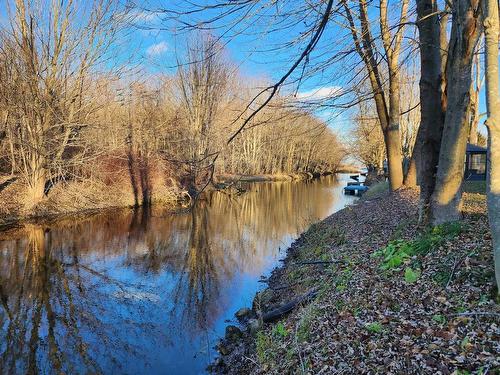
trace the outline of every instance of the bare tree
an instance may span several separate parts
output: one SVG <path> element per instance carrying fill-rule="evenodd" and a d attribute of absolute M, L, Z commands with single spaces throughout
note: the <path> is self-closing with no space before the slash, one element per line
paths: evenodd
<path fill-rule="evenodd" d="M 92 110 L 85 101 L 85 87 L 88 83 L 89 72 L 101 59 L 114 35 L 113 20 L 114 2 L 110 0 L 93 0 L 87 4 L 89 10 L 87 14 L 74 1 L 56 2 L 25 0 L 16 0 L 9 27 L 2 30 L 2 47 L 0 59 L 4 76 L 2 82 L 1 108 L 7 121 L 10 143 L 12 169 L 23 177 L 29 189 L 26 204 L 32 206 L 39 202 L 45 194 L 47 183 L 63 176 L 63 162 L 74 149 L 79 133 L 85 125 L 85 119 Z M 77 13 L 82 16 L 83 22 L 76 24 L 75 19 Z"/>
<path fill-rule="evenodd" d="M 212 137 L 215 119 L 226 94 L 230 77 L 230 67 L 221 54 L 223 49 L 215 37 L 207 34 L 201 35 L 189 43 L 188 52 L 188 62 L 186 66 L 180 66 L 178 70 L 178 78 L 176 82 L 180 97 L 182 107 L 188 123 L 190 135 L 189 150 L 189 161 L 193 183 L 190 188 L 194 192 L 198 190 L 198 179 L 202 178 L 201 185 L 205 183 L 210 174 L 211 159 L 210 142 Z"/>
<path fill-rule="evenodd" d="M 380 67 L 375 55 L 375 42 L 370 27 L 367 2 L 363 0 L 358 0 L 359 12 L 359 31 L 356 25 L 352 11 L 349 7 L 347 1 L 343 0 L 342 2 L 354 42 L 355 49 L 364 63 L 371 86 L 381 128 L 384 135 L 388 164 L 390 188 L 394 191 L 403 185 L 403 175 L 401 149 L 400 122 L 400 84 L 399 80 L 400 74 L 399 58 L 409 2 L 405 0 L 401 3 L 400 17 L 396 27 L 396 32 L 392 34 L 388 23 L 387 6 L 387 0 L 380 0 L 380 27 L 389 78 L 389 89 L 385 91 Z"/>
<path fill-rule="evenodd" d="M 417 7 L 420 50 L 420 104 L 421 120 L 417 142 L 416 151 L 419 155 L 418 171 L 420 187 L 419 221 L 427 222 L 430 205 L 430 200 L 435 188 L 435 177 L 437 170 L 445 111 L 445 105 L 443 85 L 444 78 L 443 66 L 447 41 L 445 30 L 446 19 L 440 19 L 436 0 L 417 0 Z"/>
<path fill-rule="evenodd" d="M 379 120 L 374 107 L 370 101 L 360 101 L 358 105 L 355 116 L 353 117 L 354 127 L 351 133 L 352 138 L 351 151 L 354 156 L 367 166 L 370 176 L 375 178 L 384 174 L 385 145 L 384 141 L 384 137 L 380 127 Z"/>
<path fill-rule="evenodd" d="M 452 8 L 452 27 L 449 44 L 446 70 L 447 92 L 447 104 L 437 172 L 436 183 L 431 202 L 431 219 L 434 225 L 460 219 L 460 206 L 462 193 L 463 169 L 467 141 L 470 129 L 470 124 L 467 117 L 467 110 L 469 106 L 469 93 L 472 77 L 472 62 L 476 46 L 482 31 L 482 26 L 480 20 L 480 2 L 475 0 L 460 0 L 454 2 Z"/>

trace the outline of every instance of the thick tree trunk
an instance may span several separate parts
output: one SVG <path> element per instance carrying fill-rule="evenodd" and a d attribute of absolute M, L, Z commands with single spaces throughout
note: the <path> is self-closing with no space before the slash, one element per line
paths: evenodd
<path fill-rule="evenodd" d="M 500 296 L 500 103 L 499 80 L 498 47 L 499 33 L 500 33 L 498 0 L 487 0 L 485 5 L 484 16 L 485 39 L 486 53 L 485 61 L 486 67 L 486 94 L 488 118 L 486 122 L 489 134 L 487 191 L 488 197 L 488 213 L 493 242 L 496 281 L 497 285 L 497 292 Z"/>
<path fill-rule="evenodd" d="M 388 129 L 384 132 L 384 136 L 386 147 L 387 156 L 388 164 L 389 178 L 389 182 L 390 190 L 394 191 L 401 187 L 403 183 L 403 176 L 402 161 L 401 148 L 399 127 L 393 127 L 396 125 L 390 125 Z"/>
<path fill-rule="evenodd" d="M 46 174 L 44 169 L 40 167 L 35 170 L 30 177 L 28 184 L 27 198 L 26 200 L 25 209 L 29 210 L 33 209 L 36 205 L 42 201 L 45 195 Z"/>
<path fill-rule="evenodd" d="M 444 121 L 444 114 L 442 104 L 442 63 L 441 44 L 446 44 L 446 38 L 441 39 L 441 29 L 437 9 L 436 0 L 417 0 L 418 25 L 420 40 L 420 48 L 421 70 L 420 89 L 421 121 L 414 150 L 419 154 L 418 175 L 418 181 L 420 185 L 419 222 L 427 225 L 430 200 L 435 188 L 435 180 Z"/>
<path fill-rule="evenodd" d="M 478 1 L 474 0 L 458 0 L 453 3 L 453 21 L 448 52 L 447 73 L 447 106 L 438 165 L 438 170 L 435 189 L 431 201 L 431 220 L 434 225 L 459 219 L 466 145 L 469 134 L 470 126 L 467 115 L 467 110 L 469 106 L 473 54 L 482 29 L 479 18 Z"/>

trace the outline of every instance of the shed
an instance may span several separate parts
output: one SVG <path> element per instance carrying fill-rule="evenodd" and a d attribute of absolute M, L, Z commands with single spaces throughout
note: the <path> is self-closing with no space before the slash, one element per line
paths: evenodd
<path fill-rule="evenodd" d="M 486 180 L 487 162 L 487 149 L 483 147 L 467 143 L 466 154 L 465 169 L 464 180 Z"/>

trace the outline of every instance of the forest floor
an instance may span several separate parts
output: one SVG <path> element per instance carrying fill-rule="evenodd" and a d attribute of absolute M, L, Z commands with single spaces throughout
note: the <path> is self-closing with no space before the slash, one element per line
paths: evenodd
<path fill-rule="evenodd" d="M 313 291 L 314 297 L 305 300 L 289 314 L 274 322 L 260 325 L 242 323 L 241 332 L 232 328 L 218 346 L 221 356 L 210 370 L 220 373 L 282 374 L 289 373 L 339 374 L 343 373 L 426 374 L 475 374 L 500 373 L 500 307 L 494 284 L 494 272 L 491 239 L 487 219 L 485 194 L 464 192 L 463 221 L 430 229 L 418 229 L 417 224 L 417 191 L 406 189 L 390 195 L 386 191 L 348 207 L 313 226 L 291 245 L 283 265 L 274 271 L 268 281 L 268 288 L 258 293 L 254 302 L 253 313 L 266 312 Z"/>

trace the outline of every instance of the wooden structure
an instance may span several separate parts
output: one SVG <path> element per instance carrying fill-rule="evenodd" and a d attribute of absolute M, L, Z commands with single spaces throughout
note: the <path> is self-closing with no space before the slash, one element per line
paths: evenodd
<path fill-rule="evenodd" d="M 487 162 L 487 149 L 483 147 L 471 144 L 467 144 L 465 164 L 465 168 L 464 177 L 465 180 L 486 180 Z"/>

